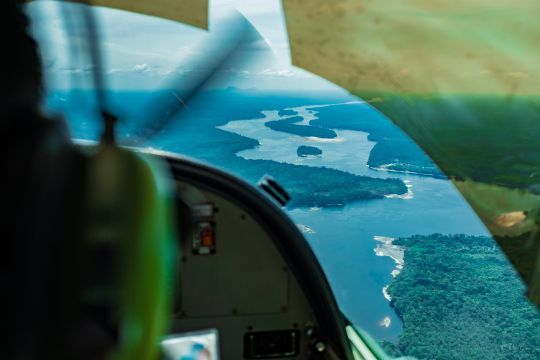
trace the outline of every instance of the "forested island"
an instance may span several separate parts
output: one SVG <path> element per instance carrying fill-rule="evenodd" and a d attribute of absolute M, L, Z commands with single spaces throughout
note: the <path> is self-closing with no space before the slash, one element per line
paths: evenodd
<path fill-rule="evenodd" d="M 337 134 L 332 130 L 324 127 L 316 126 L 305 125 L 300 125 L 294 124 L 303 120 L 303 118 L 299 116 L 295 116 L 284 120 L 270 121 L 265 123 L 265 125 L 273 130 L 278 131 L 284 132 L 305 137 L 314 137 L 331 139 L 337 137 Z"/>
<path fill-rule="evenodd" d="M 305 157 L 310 155 L 315 156 L 320 155 L 322 154 L 322 150 L 318 148 L 313 146 L 308 146 L 302 145 L 297 148 L 297 155 L 300 157 Z"/>
<path fill-rule="evenodd" d="M 404 329 L 396 347 L 384 341 L 383 346 L 392 356 L 407 355 L 425 359 L 540 359 L 540 315 L 537 309 L 525 299 L 523 284 L 491 238 L 462 235 L 447 236 L 436 234 L 427 236 L 415 236 L 397 239 L 393 244 L 405 247 L 404 269 L 389 287 L 388 292 L 392 298 L 391 303 L 403 321 Z"/>
<path fill-rule="evenodd" d="M 296 115 L 297 113 L 296 111 L 288 109 L 281 109 L 283 110 L 279 110 L 278 115 L 281 116 L 285 116 Z"/>
<path fill-rule="evenodd" d="M 362 200 L 379 199 L 390 194 L 406 194 L 407 188 L 401 179 L 393 178 L 383 179 L 357 175 L 334 169 L 322 167 L 311 167 L 266 160 L 240 160 L 246 163 L 242 168 L 235 165 L 235 172 L 242 177 L 255 182 L 264 174 L 272 174 L 281 185 L 288 191 L 292 198 L 288 208 L 301 207 L 341 207 L 350 202 Z"/>

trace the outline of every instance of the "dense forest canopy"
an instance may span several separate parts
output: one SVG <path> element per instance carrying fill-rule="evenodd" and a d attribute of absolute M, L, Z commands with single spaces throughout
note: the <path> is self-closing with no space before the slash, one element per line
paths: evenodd
<path fill-rule="evenodd" d="M 273 130 L 287 133 L 300 136 L 307 137 L 315 137 L 329 139 L 336 138 L 337 134 L 332 130 L 324 127 L 307 125 L 301 125 L 295 124 L 303 120 L 303 118 L 299 116 L 295 116 L 284 120 L 279 120 L 266 122 L 265 125 Z"/>
<path fill-rule="evenodd" d="M 404 331 L 400 337 L 397 349 L 386 346 L 396 356 L 398 348 L 402 354 L 424 359 L 540 359 L 540 314 L 535 306 L 529 303 L 524 295 L 525 288 L 512 267 L 491 238 L 462 235 L 449 236 L 434 234 L 427 236 L 414 236 L 395 240 L 393 244 L 405 247 L 404 268 L 387 290 L 392 298 L 391 302 L 404 324 Z"/>

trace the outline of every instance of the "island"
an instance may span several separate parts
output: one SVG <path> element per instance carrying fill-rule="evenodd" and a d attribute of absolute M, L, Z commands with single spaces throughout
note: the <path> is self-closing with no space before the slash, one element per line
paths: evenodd
<path fill-rule="evenodd" d="M 540 359 L 540 317 L 537 309 L 525 298 L 525 289 L 519 277 L 492 239 L 481 236 L 432 234 L 428 236 L 413 236 L 394 240 L 392 244 L 404 248 L 404 268 L 387 289 L 391 299 L 391 304 L 404 323 L 404 329 L 397 344 L 385 342 L 380 344 L 393 356 L 405 355 L 425 359 Z"/>
<path fill-rule="evenodd" d="M 337 134 L 332 130 L 324 127 L 308 125 L 300 125 L 294 124 L 303 120 L 303 118 L 299 116 L 294 117 L 285 119 L 286 120 L 279 120 L 266 122 L 265 125 L 273 130 L 287 133 L 300 136 L 307 137 L 314 137 L 330 139 L 337 137 Z"/>
<path fill-rule="evenodd" d="M 281 116 L 285 116 L 296 115 L 297 113 L 296 111 L 289 109 L 281 109 L 283 110 L 279 110 L 278 115 Z"/>
<path fill-rule="evenodd" d="M 322 150 L 318 148 L 313 146 L 308 146 L 302 145 L 297 148 L 297 154 L 299 157 L 316 156 L 320 155 L 322 154 Z"/>
<path fill-rule="evenodd" d="M 227 167 L 241 177 L 255 183 L 265 174 L 270 174 L 288 191 L 292 198 L 287 208 L 308 207 L 342 207 L 351 202 L 375 199 L 382 199 L 393 194 L 401 195 L 407 193 L 408 189 L 403 181 L 397 178 L 376 178 L 358 175 L 339 170 L 323 167 L 317 167 L 297 165 L 268 160 L 246 160 L 237 157 L 233 162 L 228 162 Z"/>

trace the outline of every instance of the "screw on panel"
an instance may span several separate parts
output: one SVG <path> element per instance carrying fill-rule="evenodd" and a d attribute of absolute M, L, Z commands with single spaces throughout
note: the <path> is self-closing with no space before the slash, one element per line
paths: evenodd
<path fill-rule="evenodd" d="M 246 215 L 245 214 L 241 214 L 241 216 L 240 216 L 242 220 L 245 220 L 246 219 Z"/>

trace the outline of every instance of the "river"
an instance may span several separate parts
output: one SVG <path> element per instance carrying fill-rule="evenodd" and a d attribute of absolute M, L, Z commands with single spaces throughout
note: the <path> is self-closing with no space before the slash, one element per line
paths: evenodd
<path fill-rule="evenodd" d="M 298 136 L 272 130 L 264 125 L 268 121 L 283 120 L 296 115 L 304 119 L 296 125 L 309 125 L 309 121 L 317 118 L 317 107 L 332 106 L 337 104 L 320 104 L 322 105 L 288 108 L 297 114 L 281 116 L 278 109 L 262 111 L 263 118 L 230 121 L 220 129 L 258 140 L 260 145 L 254 148 L 238 152 L 237 155 L 247 159 L 264 159 L 309 166 L 322 166 L 373 177 L 399 177 L 407 184 L 409 191 L 406 195 L 388 197 L 384 199 L 361 201 L 348 204 L 343 208 L 311 208 L 290 210 L 289 214 L 304 232 L 323 267 L 330 282 L 340 307 L 352 322 L 367 331 L 376 339 L 396 341 L 402 330 L 402 324 L 382 291 L 393 279 L 391 274 L 397 265 L 391 257 L 377 256 L 375 249 L 380 243 L 375 237 L 391 238 L 419 234 L 441 233 L 445 234 L 462 233 L 473 235 L 488 235 L 487 231 L 468 205 L 449 181 L 424 176 L 371 169 L 366 165 L 370 152 L 375 143 L 367 139 L 368 133 L 358 131 L 336 130 L 337 138 L 331 139 Z M 316 146 L 324 152 L 319 156 L 299 157 L 296 152 L 299 145 Z M 339 105 L 359 103 L 356 101 Z"/>

